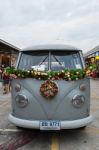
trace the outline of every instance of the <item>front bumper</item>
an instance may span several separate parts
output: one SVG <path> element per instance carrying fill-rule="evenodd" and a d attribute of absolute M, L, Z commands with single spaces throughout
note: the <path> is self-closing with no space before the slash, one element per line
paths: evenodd
<path fill-rule="evenodd" d="M 60 129 L 73 129 L 82 127 L 86 126 L 92 122 L 93 122 L 93 116 L 91 115 L 85 118 L 76 120 L 68 121 L 60 121 Z M 11 114 L 9 114 L 8 118 L 10 122 L 11 122 L 17 126 L 25 128 L 38 129 L 40 129 L 40 121 L 39 120 L 33 121 L 21 119 L 15 117 Z"/>

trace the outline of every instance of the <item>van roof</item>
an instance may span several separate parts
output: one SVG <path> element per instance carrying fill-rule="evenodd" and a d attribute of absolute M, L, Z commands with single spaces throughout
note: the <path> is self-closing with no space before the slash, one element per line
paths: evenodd
<path fill-rule="evenodd" d="M 50 51 L 57 50 L 65 50 L 63 51 L 68 50 L 74 50 L 78 51 L 82 50 L 75 47 L 63 44 L 46 44 L 44 45 L 38 45 L 32 46 L 22 49 L 22 51 L 37 51 L 41 50 L 39 51 L 44 50 L 52 50 Z"/>

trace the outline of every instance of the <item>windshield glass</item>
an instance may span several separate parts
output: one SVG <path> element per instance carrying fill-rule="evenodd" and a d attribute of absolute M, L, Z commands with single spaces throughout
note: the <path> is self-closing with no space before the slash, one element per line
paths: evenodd
<path fill-rule="evenodd" d="M 74 51 L 70 52 L 72 51 L 66 51 L 64 52 L 52 52 L 51 55 L 51 69 L 54 70 L 62 70 L 66 68 L 67 69 L 81 69 L 82 67 L 82 65 L 79 53 Z"/>
<path fill-rule="evenodd" d="M 38 52 L 30 51 L 32 52 L 28 52 L 22 53 L 22 54 L 18 68 L 21 69 L 29 70 L 30 69 L 38 70 L 45 71 L 43 70 L 48 70 L 49 67 L 49 65 L 51 70 L 55 70 L 58 71 L 56 70 L 71 69 L 80 69 L 82 68 L 82 64 L 79 53 L 78 51 L 51 51 L 49 54 L 49 51 L 36 51 Z"/>
<path fill-rule="evenodd" d="M 28 69 L 33 69 L 37 70 L 41 69 L 43 71 L 44 70 L 48 70 L 48 57 L 49 53 L 47 52 L 41 52 L 43 53 L 39 52 L 28 52 L 26 53 L 22 53 L 22 54 L 18 68 L 21 69 L 30 70 Z"/>

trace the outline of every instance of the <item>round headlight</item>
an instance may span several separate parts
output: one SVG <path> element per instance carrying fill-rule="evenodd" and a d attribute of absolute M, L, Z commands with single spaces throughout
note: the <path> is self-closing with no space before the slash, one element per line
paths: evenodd
<path fill-rule="evenodd" d="M 18 92 L 21 90 L 21 85 L 20 84 L 16 84 L 15 87 L 15 91 Z"/>
<path fill-rule="evenodd" d="M 75 95 L 72 100 L 72 102 L 73 106 L 78 107 L 80 107 L 84 104 L 85 100 L 84 96 L 80 95 Z"/>
<path fill-rule="evenodd" d="M 19 107 L 25 107 L 28 103 L 28 98 L 24 95 L 18 94 L 20 95 L 17 95 L 15 99 L 16 103 Z"/>

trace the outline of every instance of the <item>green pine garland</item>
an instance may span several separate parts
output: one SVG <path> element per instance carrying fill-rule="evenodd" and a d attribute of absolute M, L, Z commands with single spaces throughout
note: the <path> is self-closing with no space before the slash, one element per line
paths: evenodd
<path fill-rule="evenodd" d="M 96 64 L 91 64 L 89 67 L 90 70 L 92 71 L 96 71 Z"/>
<path fill-rule="evenodd" d="M 61 80 L 61 79 L 69 81 L 67 80 L 76 80 L 84 78 L 86 75 L 86 74 L 85 70 L 81 69 L 67 69 L 60 71 L 43 71 L 27 70 L 22 70 L 16 69 L 12 67 L 8 67 L 7 69 L 6 67 L 6 71 L 10 76 L 14 75 L 18 78 L 34 78 L 40 80 L 50 80 L 48 79 L 55 80 Z"/>

